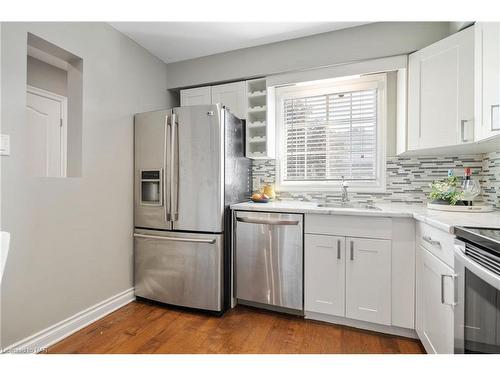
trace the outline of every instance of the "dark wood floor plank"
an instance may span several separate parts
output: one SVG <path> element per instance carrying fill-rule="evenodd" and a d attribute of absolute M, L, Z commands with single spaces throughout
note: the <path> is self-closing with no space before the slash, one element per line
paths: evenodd
<path fill-rule="evenodd" d="M 320 322 L 313 321 L 309 321 L 305 328 L 305 341 L 302 350 L 303 353 L 312 354 L 335 353 L 343 353 L 342 349 L 343 329 L 338 326 Z"/>
<path fill-rule="evenodd" d="M 111 314 L 95 322 L 53 346 L 49 349 L 61 353 L 91 353 L 95 350 L 100 350 L 101 345 L 105 345 L 114 335 L 129 328 L 138 316 L 143 317 L 155 309 L 155 307 L 141 304 L 132 303 L 125 306 Z"/>
<path fill-rule="evenodd" d="M 238 306 L 220 317 L 211 316 L 195 312 L 169 308 L 144 301 L 135 301 L 70 336 L 48 349 L 47 353 L 182 353 L 186 354 L 207 353 L 300 354 L 329 353 L 362 354 L 395 353 L 418 354 L 425 352 L 419 341 L 326 323 L 308 320 L 296 316 L 266 311 L 243 306 Z"/>
<path fill-rule="evenodd" d="M 241 351 L 241 353 L 248 354 L 256 354 L 263 353 L 262 348 L 263 348 L 269 334 L 271 328 L 279 318 L 275 314 L 271 314 L 263 313 L 256 312 L 259 320 L 259 324 L 251 324 L 251 331 L 247 338 Z"/>

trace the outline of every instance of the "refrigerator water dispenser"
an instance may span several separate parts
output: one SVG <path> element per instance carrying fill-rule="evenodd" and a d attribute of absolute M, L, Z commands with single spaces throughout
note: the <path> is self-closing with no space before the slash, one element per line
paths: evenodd
<path fill-rule="evenodd" d="M 162 206 L 162 169 L 157 169 L 155 170 L 143 170 L 139 173 L 141 173 L 140 189 L 141 189 L 140 196 L 140 204 L 143 205 L 158 206 Z"/>

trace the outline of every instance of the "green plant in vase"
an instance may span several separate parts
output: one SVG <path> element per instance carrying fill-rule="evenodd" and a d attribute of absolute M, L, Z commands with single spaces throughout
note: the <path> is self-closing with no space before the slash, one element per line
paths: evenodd
<path fill-rule="evenodd" d="M 443 180 L 431 182 L 430 186 L 431 190 L 429 196 L 433 203 L 442 204 L 456 205 L 462 198 L 463 193 L 461 191 L 459 182 L 457 176 L 450 175 Z"/>

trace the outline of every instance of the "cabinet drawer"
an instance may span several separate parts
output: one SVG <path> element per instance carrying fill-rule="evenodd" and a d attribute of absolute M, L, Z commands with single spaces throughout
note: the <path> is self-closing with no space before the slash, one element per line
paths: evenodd
<path fill-rule="evenodd" d="M 421 222 L 417 222 L 416 231 L 416 243 L 422 246 L 438 258 L 451 267 L 454 265 L 454 236 L 451 234 L 443 231 Z"/>
<path fill-rule="evenodd" d="M 358 216 L 338 215 L 308 214 L 305 218 L 305 233 L 314 234 L 321 234 L 341 236 L 347 236 L 367 238 L 392 239 L 392 222 L 391 218 Z"/>

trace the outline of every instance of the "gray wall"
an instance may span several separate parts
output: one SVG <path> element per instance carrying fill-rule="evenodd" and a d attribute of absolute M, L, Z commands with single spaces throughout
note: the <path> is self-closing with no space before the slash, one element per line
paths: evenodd
<path fill-rule="evenodd" d="M 68 73 L 66 71 L 32 57 L 28 55 L 27 62 L 27 84 L 39 88 L 67 97 L 67 78 Z"/>
<path fill-rule="evenodd" d="M 205 57 L 167 64 L 168 82 L 168 88 L 178 88 L 254 77 L 337 64 L 345 62 L 403 54 L 414 51 L 432 43 L 450 34 L 450 26 L 448 22 L 385 22 L 370 24 L 348 29 L 340 30 L 322 34 L 212 55 Z"/>
<path fill-rule="evenodd" d="M 11 156 L 1 156 L 1 229 L 11 232 L 11 249 L 2 286 L 2 340 L 0 346 L 7 346 L 114 295 L 132 287 L 133 177 L 133 113 L 168 107 L 165 64 L 105 23 L 1 23 L 1 91 L 9 94 L 1 96 L 1 133 L 11 134 Z M 83 154 L 81 178 L 30 178 L 25 175 L 25 107 L 28 31 L 83 58 Z"/>

